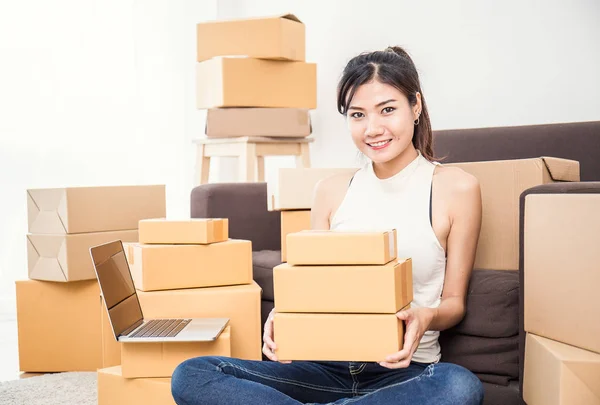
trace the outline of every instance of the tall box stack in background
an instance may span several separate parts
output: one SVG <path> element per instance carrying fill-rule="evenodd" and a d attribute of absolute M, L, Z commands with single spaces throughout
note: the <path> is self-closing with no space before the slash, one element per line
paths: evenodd
<path fill-rule="evenodd" d="M 152 343 L 120 342 L 120 367 L 107 367 L 99 371 L 98 386 L 99 405 L 113 403 L 116 394 L 121 399 L 134 397 L 133 393 L 145 387 L 155 391 L 160 396 L 170 392 L 170 379 L 176 366 L 187 359 L 202 356 L 231 356 L 256 360 L 260 359 L 260 288 L 252 279 L 252 247 L 250 241 L 229 239 L 229 222 L 227 218 L 198 218 L 179 220 L 160 218 L 139 221 L 139 243 L 124 243 L 124 250 L 145 319 L 201 318 L 224 317 L 229 319 L 229 324 L 214 342 L 174 342 Z"/>
<path fill-rule="evenodd" d="M 397 259 L 396 230 L 382 232 L 357 232 L 305 231 L 287 234 L 288 262 L 274 268 L 274 299 L 275 303 L 274 338 L 277 343 L 276 353 L 279 360 L 346 361 L 383 361 L 386 356 L 401 350 L 403 345 L 404 325 L 396 316 L 397 312 L 409 306 L 413 298 L 412 269 L 412 259 Z"/>
<path fill-rule="evenodd" d="M 78 187 L 51 189 L 32 189 L 27 191 L 28 224 L 27 245 L 28 279 L 16 281 L 17 317 L 20 371 L 32 372 L 94 371 L 106 364 L 103 348 L 100 293 L 89 251 L 90 247 L 118 239 L 128 242 L 136 242 L 138 238 L 138 220 L 145 218 L 163 217 L 166 213 L 165 185 Z"/>

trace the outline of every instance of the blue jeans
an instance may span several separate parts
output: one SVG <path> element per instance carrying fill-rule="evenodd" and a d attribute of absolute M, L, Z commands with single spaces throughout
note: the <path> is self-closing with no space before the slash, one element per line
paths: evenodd
<path fill-rule="evenodd" d="M 229 405 L 248 404 L 271 405 L 326 404 L 353 404 L 360 405 L 403 404 L 418 405 L 425 404 L 448 405 L 480 405 L 483 400 L 483 386 L 476 376 L 461 366 L 448 363 L 422 364 L 413 362 L 405 369 L 391 370 L 374 363 L 336 362 L 313 362 L 297 361 L 287 364 L 270 361 L 256 361 L 214 356 L 189 359 L 178 366 L 172 376 L 172 392 L 175 402 L 179 405 Z"/>

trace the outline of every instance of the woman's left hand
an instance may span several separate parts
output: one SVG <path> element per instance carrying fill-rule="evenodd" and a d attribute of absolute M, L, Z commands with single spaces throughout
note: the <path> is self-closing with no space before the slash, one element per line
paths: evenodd
<path fill-rule="evenodd" d="M 405 332 L 403 348 L 398 352 L 390 355 L 386 357 L 385 361 L 379 362 L 382 367 L 393 369 L 405 368 L 409 366 L 413 355 L 417 348 L 423 335 L 429 328 L 434 316 L 434 310 L 430 308 L 410 308 L 405 310 L 399 311 L 396 315 L 399 319 L 405 322 Z"/>

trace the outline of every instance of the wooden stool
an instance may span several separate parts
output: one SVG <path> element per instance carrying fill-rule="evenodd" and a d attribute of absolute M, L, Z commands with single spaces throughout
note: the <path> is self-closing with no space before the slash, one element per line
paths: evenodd
<path fill-rule="evenodd" d="M 309 138 L 280 138 L 258 137 L 236 137 L 234 138 L 201 138 L 193 141 L 197 146 L 197 167 L 198 173 L 197 184 L 208 184 L 210 165 L 210 158 L 215 157 L 238 157 L 238 180 L 242 182 L 265 182 L 264 156 L 296 156 L 296 167 L 310 168 L 310 162 L 309 143 L 315 139 Z"/>

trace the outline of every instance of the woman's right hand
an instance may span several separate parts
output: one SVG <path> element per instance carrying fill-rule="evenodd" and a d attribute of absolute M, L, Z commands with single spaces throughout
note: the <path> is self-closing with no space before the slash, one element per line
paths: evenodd
<path fill-rule="evenodd" d="M 274 323 L 273 319 L 276 312 L 274 308 L 269 314 L 264 326 L 263 342 L 264 342 L 262 351 L 264 355 L 268 358 L 273 361 L 278 361 L 277 357 L 275 353 L 276 347 L 274 340 Z M 291 363 L 291 361 L 281 361 L 281 363 Z"/>

